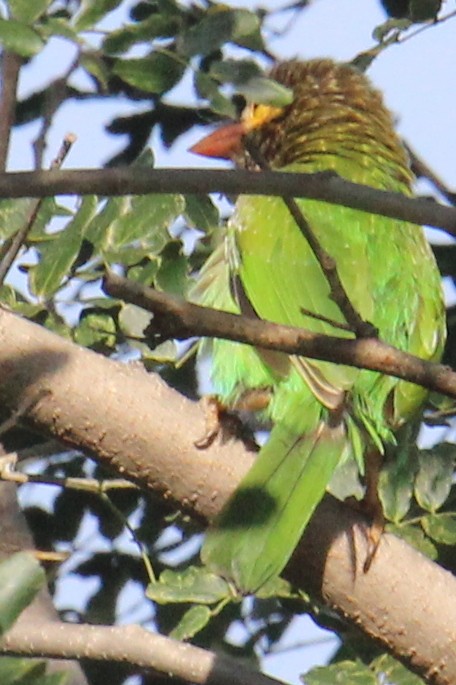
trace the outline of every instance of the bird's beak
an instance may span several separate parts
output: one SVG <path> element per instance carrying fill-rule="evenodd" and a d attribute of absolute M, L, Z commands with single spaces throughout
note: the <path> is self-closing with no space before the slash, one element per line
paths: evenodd
<path fill-rule="evenodd" d="M 245 135 L 259 128 L 265 124 L 275 119 L 283 113 L 283 108 L 269 105 L 255 105 L 251 104 L 244 110 L 241 121 L 223 125 L 191 147 L 189 151 L 203 156 L 215 158 L 235 160 L 238 155 L 242 152 L 242 140 Z"/>
<path fill-rule="evenodd" d="M 243 136 L 248 132 L 248 128 L 243 121 L 224 125 L 202 139 L 188 150 L 193 153 L 208 157 L 224 159 L 233 159 L 241 150 Z"/>

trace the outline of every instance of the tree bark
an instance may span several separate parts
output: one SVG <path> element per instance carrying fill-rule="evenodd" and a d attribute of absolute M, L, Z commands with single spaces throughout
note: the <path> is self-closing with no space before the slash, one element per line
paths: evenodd
<path fill-rule="evenodd" d="M 75 345 L 5 310 L 0 310 L 0 403 L 25 416 L 27 421 L 35 429 L 80 449 L 156 494 L 174 502 L 203 520 L 213 518 L 249 467 L 252 457 L 239 443 L 217 444 L 206 450 L 196 450 L 193 442 L 204 434 L 204 416 L 199 406 L 170 389 L 155 375 L 146 373 L 139 365 L 114 362 Z M 319 596 L 331 607 L 349 619 L 419 674 L 435 685 L 448 685 L 456 683 L 456 579 L 400 540 L 385 534 L 369 573 L 363 574 L 361 567 L 366 555 L 365 523 L 357 513 L 328 497 L 318 509 L 286 572 L 286 576 L 298 586 Z"/>

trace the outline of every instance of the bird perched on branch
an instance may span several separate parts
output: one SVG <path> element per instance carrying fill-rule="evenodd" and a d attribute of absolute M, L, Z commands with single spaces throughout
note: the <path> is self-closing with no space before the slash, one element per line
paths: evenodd
<path fill-rule="evenodd" d="M 211 342 L 213 388 L 222 404 L 229 409 L 250 406 L 262 412 L 272 424 L 271 434 L 252 467 L 210 529 L 202 550 L 203 561 L 246 593 L 253 592 L 282 571 L 338 467 L 352 459 L 367 484 L 366 500 L 376 501 L 376 474 L 386 447 L 395 445 L 395 432 L 418 412 L 426 397 L 425 389 L 381 373 L 264 350 L 220 339 Z M 282 197 L 240 196 L 223 244 L 213 253 L 202 270 L 192 298 L 200 304 L 329 335 L 353 338 L 360 334 L 356 316 L 388 343 L 427 360 L 439 360 L 445 338 L 443 297 L 437 265 L 420 226 L 316 200 L 296 199 L 302 221 Z M 292 103 L 284 107 L 250 104 L 239 122 L 218 129 L 192 148 L 194 152 L 211 157 L 230 158 L 241 167 L 299 172 L 320 172 L 330 170 L 351 181 L 381 189 L 410 195 L 412 178 L 405 151 L 393 129 L 392 117 L 365 76 L 350 66 L 323 59 L 305 62 L 287 61 L 273 68 L 269 76 L 293 91 Z M 336 280 L 319 252 L 328 254 L 336 268 Z M 374 518 L 380 526 L 381 516 L 374 506 Z"/>

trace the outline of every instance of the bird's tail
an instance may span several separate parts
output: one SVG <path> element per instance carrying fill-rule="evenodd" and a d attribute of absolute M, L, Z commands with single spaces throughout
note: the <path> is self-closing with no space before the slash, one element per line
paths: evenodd
<path fill-rule="evenodd" d="M 201 553 L 202 561 L 220 575 L 235 582 L 239 591 L 246 594 L 255 592 L 270 579 L 280 574 L 288 561 L 315 509 L 321 500 L 335 470 L 347 447 L 347 436 L 342 421 L 333 426 L 322 421 L 315 429 L 304 435 L 298 436 L 289 428 L 280 423 L 273 428 L 269 440 L 261 450 L 253 466 L 225 506 L 218 518 L 208 532 Z"/>

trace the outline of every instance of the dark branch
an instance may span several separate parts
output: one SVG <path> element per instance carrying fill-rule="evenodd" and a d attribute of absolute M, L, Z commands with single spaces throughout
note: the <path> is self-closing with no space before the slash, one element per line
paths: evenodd
<path fill-rule="evenodd" d="M 456 399 L 456 373 L 450 367 L 426 361 L 397 349 L 375 338 L 353 340 L 341 337 L 316 334 L 306 330 L 277 324 L 248 317 L 228 313 L 189 303 L 180 298 L 145 287 L 136 282 L 108 273 L 104 281 L 104 288 L 106 293 L 137 305 L 158 316 L 159 331 L 168 337 L 185 338 L 196 336 L 216 337 L 242 342 L 266 349 L 271 349 L 336 363 L 373 370 L 403 379 L 444 394 Z"/>
<path fill-rule="evenodd" d="M 316 258 L 324 274 L 330 289 L 330 296 L 336 304 L 346 320 L 349 327 L 357 337 L 374 337 L 379 333 L 369 322 L 365 322 L 353 305 L 340 278 L 336 263 L 333 257 L 324 249 L 294 198 L 290 197 L 281 198 Z M 248 141 L 244 141 L 245 146 L 249 155 L 262 172 L 272 170 L 258 148 Z"/>
<path fill-rule="evenodd" d="M 117 168 L 113 169 L 57 170 L 0 174 L 0 198 L 41 197 L 65 194 L 72 195 L 98 194 L 105 196 L 118 196 L 128 194 L 169 193 L 199 194 L 209 192 L 222 192 L 228 194 L 242 193 L 290 197 L 306 197 L 424 225 L 440 228 L 456 236 L 456 209 L 424 199 L 409 198 L 401 194 L 382 191 L 349 182 L 330 172 L 306 174 L 279 172 L 264 172 L 260 174 L 250 171 L 230 170 Z"/>

